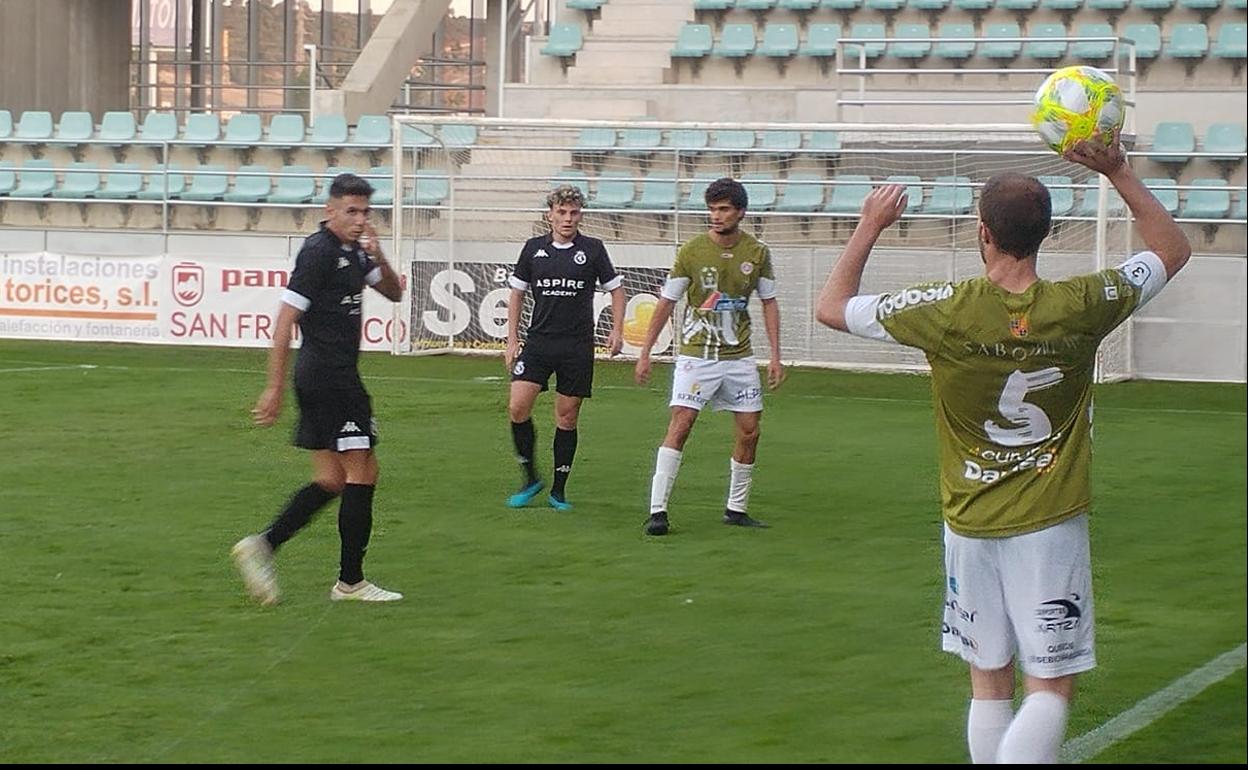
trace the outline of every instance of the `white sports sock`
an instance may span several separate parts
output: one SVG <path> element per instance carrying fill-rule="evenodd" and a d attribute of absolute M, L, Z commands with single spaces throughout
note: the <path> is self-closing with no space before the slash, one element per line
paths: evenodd
<path fill-rule="evenodd" d="M 727 506 L 728 510 L 740 513 L 746 513 L 748 509 L 748 502 L 752 481 L 753 464 L 738 463 L 734 458 L 730 458 L 730 482 Z"/>
<path fill-rule="evenodd" d="M 996 762 L 999 748 L 1002 738 L 1014 717 L 1012 700 L 971 699 L 967 723 L 967 739 L 973 764 L 991 764 Z"/>
<path fill-rule="evenodd" d="M 651 514 L 667 510 L 669 496 L 681 463 L 682 452 L 678 450 L 661 446 L 657 454 L 656 467 L 652 482 L 650 509 Z"/>
<path fill-rule="evenodd" d="M 996 762 L 1003 764 L 1056 764 L 1065 732 L 1068 708 L 1067 700 L 1054 692 L 1038 691 L 1027 696 L 1002 739 Z"/>

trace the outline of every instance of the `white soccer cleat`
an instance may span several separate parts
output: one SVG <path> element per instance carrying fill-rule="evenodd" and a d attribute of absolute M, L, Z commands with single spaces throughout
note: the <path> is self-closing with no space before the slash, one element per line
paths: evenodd
<path fill-rule="evenodd" d="M 280 598 L 273 561 L 273 552 L 262 535 L 252 535 L 244 538 L 233 546 L 232 555 L 249 594 L 261 604 L 267 606 L 276 604 Z"/>
<path fill-rule="evenodd" d="M 342 588 L 340 582 L 336 582 L 331 590 L 330 597 L 332 601 L 349 601 L 384 602 L 397 601 L 403 599 L 403 594 L 384 589 L 365 580 L 358 588 L 349 591 Z"/>

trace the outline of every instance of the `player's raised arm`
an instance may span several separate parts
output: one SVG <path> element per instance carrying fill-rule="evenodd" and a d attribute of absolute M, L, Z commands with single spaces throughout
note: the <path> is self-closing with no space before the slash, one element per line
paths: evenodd
<path fill-rule="evenodd" d="M 372 224 L 369 222 L 364 225 L 364 237 L 361 241 L 361 245 L 369 257 L 380 271 L 380 279 L 371 286 L 392 302 L 399 302 L 402 298 L 402 287 L 400 279 L 386 258 L 382 250 L 378 236 Z"/>
<path fill-rule="evenodd" d="M 900 218 L 907 205 L 905 187 L 900 185 L 887 185 L 873 189 L 864 202 L 859 223 L 832 271 L 816 303 L 816 320 L 824 325 L 843 331 L 848 331 L 845 318 L 846 304 L 858 293 L 865 264 L 880 234 Z"/>

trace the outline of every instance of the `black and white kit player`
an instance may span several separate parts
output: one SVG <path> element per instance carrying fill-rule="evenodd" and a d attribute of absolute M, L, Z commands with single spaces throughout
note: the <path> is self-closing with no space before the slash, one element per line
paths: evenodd
<path fill-rule="evenodd" d="M 512 276 L 505 361 L 511 375 L 509 414 L 516 453 L 523 472 L 522 489 L 508 498 L 510 507 L 525 507 L 545 486 L 534 466 L 535 432 L 530 414 L 538 394 L 547 389 L 552 374 L 556 379 L 554 473 L 548 504 L 557 510 L 571 510 L 564 491 L 578 442 L 577 423 L 582 400 L 592 395 L 595 326 L 594 297 L 597 286 L 611 293 L 612 327 L 606 345 L 612 357 L 620 352 L 626 295 L 602 241 L 578 232 L 585 201 L 579 188 L 563 185 L 547 195 L 549 234 L 528 240 L 523 247 Z M 533 294 L 533 311 L 522 351 L 519 340 L 520 318 L 526 292 Z"/>
<path fill-rule="evenodd" d="M 338 524 L 341 541 L 340 573 L 330 593 L 331 600 L 392 601 L 403 597 L 364 580 L 363 561 L 372 527 L 372 504 L 378 469 L 374 450 L 377 434 L 369 397 L 358 372 L 363 289 L 368 284 L 392 301 L 401 300 L 401 281 L 385 259 L 369 219 L 372 186 L 358 175 L 341 174 L 332 181 L 322 229 L 305 240 L 282 300 L 269 361 L 267 385 L 253 410 L 254 422 L 270 427 L 280 414 L 293 327 L 299 324 L 303 342 L 296 361 L 294 382 L 299 412 L 294 444 L 312 452 L 313 481 L 296 492 L 264 533 L 245 537 L 232 551 L 249 593 L 263 604 L 274 604 L 280 597 L 273 565 L 273 552 L 305 526 L 319 509 L 341 494 Z"/>

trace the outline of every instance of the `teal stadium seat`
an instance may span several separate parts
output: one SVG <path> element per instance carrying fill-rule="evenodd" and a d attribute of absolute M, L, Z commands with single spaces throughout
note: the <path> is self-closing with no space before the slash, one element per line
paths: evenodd
<path fill-rule="evenodd" d="M 1023 54 L 1031 58 L 1049 61 L 1059 59 L 1065 56 L 1068 44 L 1064 41 L 1051 39 L 1067 37 L 1065 26 L 1057 23 L 1042 23 L 1029 25 L 1027 36 L 1033 39 L 1023 45 Z"/>
<path fill-rule="evenodd" d="M 953 7 L 959 10 L 977 12 L 987 11 L 993 7 L 994 0 L 953 0 Z"/>
<path fill-rule="evenodd" d="M 1203 24 L 1176 24 L 1171 29 L 1171 35 L 1169 43 L 1165 48 L 1165 54 L 1173 58 L 1190 59 L 1203 58 L 1209 51 L 1209 40 L 1207 27 Z"/>
<path fill-rule="evenodd" d="M 621 133 L 619 144 L 622 154 L 636 156 L 647 156 L 653 153 L 662 143 L 662 132 L 657 129 L 624 129 Z"/>
<path fill-rule="evenodd" d="M 95 198 L 113 200 L 123 200 L 137 198 L 143 186 L 143 174 L 138 166 L 134 164 L 117 164 L 110 168 L 103 178 L 103 184 L 95 194 Z"/>
<path fill-rule="evenodd" d="M 680 29 L 676 43 L 670 52 L 671 58 L 702 58 L 708 55 L 713 47 L 713 37 L 710 25 L 702 24 L 687 23 Z"/>
<path fill-rule="evenodd" d="M 271 119 L 268 129 L 267 141 L 287 149 L 301 146 L 305 138 L 305 125 L 303 116 L 299 114 L 278 114 Z"/>
<path fill-rule="evenodd" d="M 433 126 L 423 125 L 403 124 L 401 132 L 401 140 L 404 146 L 417 148 L 428 147 L 438 144 L 439 140 L 435 134 L 436 130 Z"/>
<path fill-rule="evenodd" d="M 16 174 L 12 163 L 5 161 L 0 161 L 0 196 L 7 196 L 16 186 Z"/>
<path fill-rule="evenodd" d="M 334 179 L 339 175 L 345 173 L 359 174 L 364 173 L 353 168 L 338 166 L 334 166 L 326 169 L 322 177 L 322 183 L 320 189 L 313 197 L 312 202 L 318 204 L 324 204 L 328 199 L 331 185 Z"/>
<path fill-rule="evenodd" d="M 834 131 L 815 131 L 811 133 L 806 145 L 808 149 L 822 152 L 835 154 L 840 152 L 842 146 L 840 137 L 838 133 Z"/>
<path fill-rule="evenodd" d="M 577 188 L 587 200 L 590 198 L 590 187 L 587 175 L 583 171 L 576 169 L 563 169 L 554 177 L 550 181 L 549 186 L 551 190 L 563 185 L 570 185 Z"/>
<path fill-rule="evenodd" d="M 1220 7 L 1222 0 L 1179 0 L 1179 5 L 1184 8 L 1192 10 L 1203 11 L 1213 11 Z"/>
<path fill-rule="evenodd" d="M 578 134 L 575 147 L 577 151 L 607 150 L 616 146 L 618 136 L 615 129 L 605 128 L 583 128 Z"/>
<path fill-rule="evenodd" d="M 597 194 L 590 202 L 591 207 L 612 209 L 629 207 L 633 202 L 635 195 L 635 184 L 632 180 L 632 173 L 625 171 L 604 171 L 598 180 L 597 187 Z"/>
<path fill-rule="evenodd" d="M 1048 188 L 1051 200 L 1051 212 L 1053 217 L 1060 217 L 1068 215 L 1073 209 L 1075 200 L 1074 190 L 1071 186 L 1072 180 L 1070 176 L 1050 175 L 1037 177 L 1037 179 Z"/>
<path fill-rule="evenodd" d="M 1239 192 L 1239 202 L 1232 217 L 1243 222 L 1248 216 L 1248 192 L 1242 189 Z"/>
<path fill-rule="evenodd" d="M 819 59 L 830 59 L 835 57 L 837 50 L 837 42 L 841 35 L 841 25 L 837 23 L 813 23 L 808 25 L 806 42 L 799 47 L 799 54 Z"/>
<path fill-rule="evenodd" d="M 755 147 L 756 141 L 755 131 L 750 130 L 720 130 L 715 132 L 711 145 L 712 149 L 731 151 L 749 150 Z"/>
<path fill-rule="evenodd" d="M 1186 204 L 1179 217 L 1187 219 L 1228 219 L 1231 208 L 1230 191 L 1226 180 L 1202 178 L 1191 181 L 1191 185 L 1202 189 L 1188 190 Z"/>
<path fill-rule="evenodd" d="M 134 117 L 130 112 L 118 111 L 109 111 L 103 115 L 98 136 L 100 140 L 112 143 L 112 146 L 120 146 L 134 141 L 137 133 L 137 127 Z"/>
<path fill-rule="evenodd" d="M 678 187 L 674 177 L 668 172 L 656 172 L 647 176 L 643 182 L 640 195 L 633 205 L 634 208 L 648 210 L 673 210 L 676 206 Z"/>
<path fill-rule="evenodd" d="M 1195 151 L 1195 134 L 1192 124 L 1180 121 L 1158 123 L 1156 127 L 1151 150 L 1147 155 L 1151 160 L 1163 163 L 1187 163 L 1191 158 L 1191 153 Z"/>
<path fill-rule="evenodd" d="M 1242 161 L 1248 146 L 1244 125 L 1236 123 L 1219 123 L 1210 125 L 1206 132 L 1202 144 L 1203 151 L 1207 153 L 1216 153 L 1207 157 L 1212 160 L 1219 161 Z"/>
<path fill-rule="evenodd" d="M 62 113 L 57 129 L 55 141 L 63 143 L 77 143 L 92 139 L 94 133 L 94 124 L 92 115 L 88 112 L 82 111 L 69 111 Z"/>
<path fill-rule="evenodd" d="M 1102 61 L 1110 58 L 1113 54 L 1115 43 L 1111 41 L 1083 41 L 1071 43 L 1070 52 L 1073 57 L 1084 61 L 1095 62 Z M 1075 37 L 1115 37 L 1112 25 L 1105 23 L 1089 23 L 1080 25 L 1076 31 Z"/>
<path fill-rule="evenodd" d="M 694 0 L 694 11 L 724 11 L 732 9 L 735 4 L 735 0 Z"/>
<path fill-rule="evenodd" d="M 699 149 L 706 148 L 709 143 L 709 132 L 699 129 L 677 129 L 669 132 L 666 144 L 668 147 L 680 149 Z"/>
<path fill-rule="evenodd" d="M 148 170 L 147 176 L 147 184 L 136 196 L 139 200 L 152 201 L 160 201 L 180 198 L 186 189 L 186 180 L 185 175 L 181 170 L 170 168 L 166 171 L 165 167 L 158 166 Z"/>
<path fill-rule="evenodd" d="M 1126 25 L 1121 36 L 1134 42 L 1134 49 L 1138 60 L 1152 60 L 1159 56 L 1161 49 L 1161 30 L 1157 24 L 1145 23 Z M 1128 52 L 1128 47 L 1123 45 L 1122 50 L 1124 59 Z"/>
<path fill-rule="evenodd" d="M 817 8 L 819 4 L 819 0 L 779 0 L 777 7 L 784 10 L 799 12 L 807 12 Z"/>
<path fill-rule="evenodd" d="M 997 0 L 995 7 L 1000 9 L 1019 12 L 1022 11 L 1030 11 L 1036 8 L 1039 0 Z"/>
<path fill-rule="evenodd" d="M 922 212 L 929 214 L 949 216 L 958 216 L 970 213 L 973 205 L 973 192 L 969 177 L 963 176 L 941 176 L 934 179 L 935 184 L 929 201 Z"/>
<path fill-rule="evenodd" d="M 272 183 L 266 166 L 250 164 L 238 167 L 235 177 L 234 188 L 223 195 L 223 201 L 243 203 L 250 202 L 259 202 L 268 198 L 272 189 Z"/>
<path fill-rule="evenodd" d="M 100 188 L 101 180 L 98 166 L 93 162 L 74 162 L 66 173 L 60 186 L 51 193 L 53 198 L 91 198 Z"/>
<path fill-rule="evenodd" d="M 1014 59 L 1021 52 L 1021 41 L 999 42 L 990 40 L 979 45 L 979 55 L 988 59 L 1001 60 Z M 1021 31 L 1019 25 L 1015 23 L 997 23 L 985 25 L 984 38 L 1016 38 L 1021 37 Z"/>
<path fill-rule="evenodd" d="M 859 38 L 863 39 L 878 38 L 886 38 L 887 36 L 884 24 L 874 23 L 855 23 L 851 28 L 848 38 Z M 886 42 L 871 42 L 861 45 L 865 50 L 865 57 L 872 60 L 884 54 Z M 845 56 L 848 60 L 852 56 L 851 63 L 860 58 L 860 46 L 856 44 L 844 45 Z"/>
<path fill-rule="evenodd" d="M 227 123 L 222 143 L 229 145 L 239 145 L 249 147 L 253 147 L 261 141 L 263 137 L 262 123 L 259 115 L 252 113 L 240 113 L 233 116 Z"/>
<path fill-rule="evenodd" d="M 783 194 L 776 206 L 775 210 L 779 212 L 794 213 L 808 213 L 818 211 L 824 204 L 824 186 L 822 176 L 814 173 L 796 172 L 790 174 L 785 185 Z"/>
<path fill-rule="evenodd" d="M 929 24 L 915 23 L 895 25 L 894 38 L 900 41 L 920 39 L 917 42 L 895 42 L 889 45 L 889 54 L 899 59 L 920 59 L 926 57 L 931 49 L 931 43 L 921 39 L 932 37 Z"/>
<path fill-rule="evenodd" d="M 374 166 L 363 177 L 374 187 L 374 193 L 370 200 L 374 206 L 386 207 L 394 205 L 394 195 L 395 191 L 392 166 Z M 410 197 L 405 203 L 411 203 Z"/>
<path fill-rule="evenodd" d="M 1217 37 L 1210 51 L 1213 56 L 1217 58 L 1240 60 L 1248 59 L 1248 24 L 1240 23 L 1225 23 L 1219 29 Z"/>
<path fill-rule="evenodd" d="M 13 133 L 12 115 L 8 109 L 0 110 L 0 140 L 5 140 L 11 137 Z"/>
<path fill-rule="evenodd" d="M 357 123 L 351 142 L 352 147 L 377 150 L 392 144 L 390 122 L 385 115 L 362 115 Z"/>
<path fill-rule="evenodd" d="M 215 144 L 220 140 L 221 132 L 219 116 L 214 113 L 193 113 L 187 116 L 182 138 L 187 145 L 192 146 L 204 147 Z"/>
<path fill-rule="evenodd" d="M 138 139 L 143 142 L 166 142 L 176 140 L 178 135 L 178 126 L 176 117 L 173 113 L 159 112 L 148 112 L 145 117 L 140 128 Z"/>
<path fill-rule="evenodd" d="M 791 154 L 801 148 L 802 138 L 801 133 L 797 131 L 775 130 L 762 131 L 759 145 L 762 149 L 785 155 Z"/>
<path fill-rule="evenodd" d="M 567 0 L 567 7 L 572 10 L 591 11 L 595 11 L 599 10 L 606 4 L 607 0 Z"/>
<path fill-rule="evenodd" d="M 338 114 L 317 115 L 306 144 L 318 147 L 339 147 L 347 143 L 349 133 L 348 124 L 344 115 Z"/>
<path fill-rule="evenodd" d="M 9 194 L 11 198 L 44 198 L 51 194 L 56 186 L 56 173 L 50 170 L 53 166 L 51 161 L 44 159 L 27 161 L 18 171 L 18 182 L 16 186 Z"/>
<path fill-rule="evenodd" d="M 281 168 L 281 175 L 277 177 L 272 190 L 267 196 L 267 201 L 271 203 L 286 204 L 310 203 L 316 192 L 315 178 L 310 167 L 303 165 L 286 165 Z"/>
<path fill-rule="evenodd" d="M 793 56 L 799 48 L 798 26 L 794 24 L 769 24 L 765 26 L 762 43 L 757 50 L 758 55 L 774 58 L 787 58 Z"/>
<path fill-rule="evenodd" d="M 905 5 L 905 0 L 864 0 L 863 7 L 867 9 L 888 13 L 900 10 Z"/>
<path fill-rule="evenodd" d="M 883 181 L 887 184 L 898 184 L 906 186 L 907 205 L 905 213 L 914 213 L 921 209 L 924 202 L 924 188 L 921 183 L 921 177 L 914 175 L 891 175 Z"/>
<path fill-rule="evenodd" d="M 777 0 L 737 0 L 735 7 L 739 10 L 757 11 L 761 12 L 773 9 L 776 5 Z"/>
<path fill-rule="evenodd" d="M 1143 10 L 1153 12 L 1158 14 L 1163 13 L 1171 9 L 1174 4 L 1174 0 L 1132 0 L 1133 7 Z"/>
<path fill-rule="evenodd" d="M 464 124 L 445 124 L 440 127 L 439 134 L 444 145 L 450 149 L 466 149 L 476 145 L 478 138 L 478 130 L 476 126 Z"/>
<path fill-rule="evenodd" d="M 820 7 L 822 8 L 840 11 L 853 11 L 861 6 L 862 0 L 821 0 Z"/>
<path fill-rule="evenodd" d="M 544 55 L 566 59 L 574 56 L 583 47 L 583 40 L 580 26 L 575 24 L 559 23 L 552 25 L 547 43 L 540 51 Z"/>
<path fill-rule="evenodd" d="M 41 143 L 51 139 L 53 135 L 53 122 L 51 113 L 44 111 L 33 111 L 29 110 L 23 112 L 14 131 L 12 139 L 17 142 L 36 143 Z"/>
<path fill-rule="evenodd" d="M 1087 4 L 1089 9 L 1111 12 L 1119 12 L 1126 9 L 1129 4 L 1129 0 L 1088 0 Z"/>
<path fill-rule="evenodd" d="M 416 172 L 414 183 L 414 205 L 425 207 L 442 206 L 449 197 L 450 193 L 449 179 L 444 171 L 423 169 Z"/>
<path fill-rule="evenodd" d="M 840 175 L 833 180 L 834 184 L 824 211 L 832 213 L 846 215 L 854 215 L 860 213 L 864 201 L 873 188 L 870 176 L 862 175 Z"/>
<path fill-rule="evenodd" d="M 760 212 L 772 211 L 777 203 L 777 192 L 776 177 L 770 174 L 762 173 L 750 173 L 742 176 L 741 181 L 747 193 L 749 203 L 747 208 L 751 211 Z"/>
<path fill-rule="evenodd" d="M 750 24 L 725 24 L 721 34 L 719 44 L 714 47 L 712 52 L 715 56 L 736 59 L 747 57 L 754 52 L 756 45 L 754 26 Z"/>
<path fill-rule="evenodd" d="M 918 10 L 934 12 L 939 12 L 945 10 L 948 6 L 951 0 L 909 0 L 908 6 L 913 9 Z"/>
<path fill-rule="evenodd" d="M 933 54 L 938 58 L 955 61 L 969 59 L 974 55 L 975 42 L 968 42 L 948 41 L 951 39 L 976 37 L 974 26 L 969 23 L 953 22 L 940 24 L 938 37 L 943 39 L 934 45 Z"/>
<path fill-rule="evenodd" d="M 201 165 L 192 172 L 189 186 L 182 194 L 182 200 L 203 201 L 210 201 L 221 200 L 228 191 L 228 175 L 224 166 L 216 165 Z"/>
<path fill-rule="evenodd" d="M 681 206 L 681 210 L 688 211 L 704 211 L 706 207 L 705 194 L 711 182 L 719 177 L 715 175 L 698 174 L 690 184 L 689 192 Z"/>
<path fill-rule="evenodd" d="M 1089 185 L 1083 192 L 1080 204 L 1076 212 L 1078 217 L 1092 218 L 1096 217 L 1099 200 L 1099 191 L 1096 177 L 1091 177 L 1083 183 Z M 1127 211 L 1125 203 L 1115 189 L 1109 186 L 1106 209 L 1108 216 L 1118 218 L 1124 216 Z"/>
<path fill-rule="evenodd" d="M 1157 199 L 1171 215 L 1176 215 L 1179 209 L 1180 193 L 1175 187 L 1176 183 L 1172 178 L 1146 178 L 1142 180 Z"/>
<path fill-rule="evenodd" d="M 1248 9 L 1248 0 L 1229 0 L 1230 7 L 1239 10 L 1243 10 Z M 1241 212 L 1244 201 L 1241 197 Z"/>
<path fill-rule="evenodd" d="M 1046 9 L 1067 12 L 1072 12 L 1077 10 L 1083 5 L 1083 0 L 1041 0 L 1041 7 Z"/>

